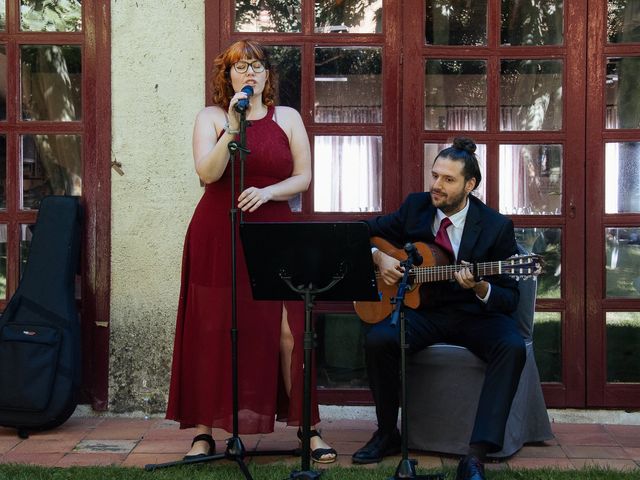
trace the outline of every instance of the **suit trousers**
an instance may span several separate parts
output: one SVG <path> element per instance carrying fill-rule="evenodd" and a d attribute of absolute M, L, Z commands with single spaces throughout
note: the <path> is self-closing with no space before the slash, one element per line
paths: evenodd
<path fill-rule="evenodd" d="M 406 341 L 408 345 L 407 355 L 416 352 L 430 345 L 442 342 L 464 346 L 488 364 L 477 410 L 473 432 L 469 444 L 486 443 L 491 451 L 499 451 L 502 447 L 507 419 L 525 361 L 526 353 L 524 340 L 518 332 L 514 319 L 505 314 L 490 312 L 475 315 L 443 310 L 428 311 L 405 308 Z M 400 399 L 400 325 L 393 326 L 388 316 L 383 322 L 368 326 L 365 339 L 365 353 L 370 386 L 375 402 L 379 430 L 384 434 L 396 429 Z"/>

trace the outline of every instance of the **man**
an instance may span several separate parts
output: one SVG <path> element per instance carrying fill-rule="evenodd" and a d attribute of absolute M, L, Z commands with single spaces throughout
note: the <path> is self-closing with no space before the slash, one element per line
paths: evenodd
<path fill-rule="evenodd" d="M 474 276 L 469 268 L 462 268 L 455 276 L 455 281 L 424 284 L 421 291 L 422 302 L 417 310 L 405 309 L 409 354 L 438 342 L 445 342 L 464 346 L 487 362 L 487 371 L 480 398 L 468 453 L 459 463 L 456 480 L 485 480 L 483 463 L 485 454 L 501 450 L 507 418 L 525 360 L 525 344 L 511 315 L 520 300 L 517 282 L 505 276 L 498 275 L 481 279 Z M 476 145 L 471 139 L 457 138 L 452 146 L 441 151 L 432 164 L 432 186 L 429 193 L 411 193 L 397 211 L 368 221 L 371 235 L 378 236 L 398 245 L 418 241 L 440 245 L 459 264 L 503 260 L 517 252 L 512 221 L 490 208 L 470 194 L 480 184 L 481 174 L 475 154 Z M 368 329 L 365 342 L 367 368 L 376 408 L 378 428 L 369 442 L 352 456 L 354 463 L 372 463 L 400 451 L 400 434 L 397 428 L 399 401 L 399 328 L 391 324 L 389 317 Z M 374 248 L 373 258 L 385 283 L 394 285 L 403 276 L 398 260 Z"/>

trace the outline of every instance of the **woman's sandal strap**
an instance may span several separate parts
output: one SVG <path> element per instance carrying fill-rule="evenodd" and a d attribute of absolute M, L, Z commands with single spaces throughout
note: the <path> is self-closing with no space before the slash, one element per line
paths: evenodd
<path fill-rule="evenodd" d="M 206 441 L 209 445 L 211 451 L 215 451 L 215 442 L 213 438 L 210 434 L 200 434 L 196 436 L 193 439 L 191 446 L 193 446 L 196 442 L 201 441 Z"/>
<path fill-rule="evenodd" d="M 209 448 L 209 452 L 206 454 L 202 453 L 193 455 L 185 455 L 182 460 L 192 460 L 209 456 L 215 454 L 216 447 L 215 442 L 213 438 L 210 434 L 199 434 L 193 438 L 191 446 L 193 447 L 194 444 L 199 441 L 204 441 L 208 443 Z"/>
<path fill-rule="evenodd" d="M 317 448 L 311 452 L 311 456 L 314 461 L 318 463 L 331 463 L 337 460 L 337 451 L 333 448 Z M 327 455 L 334 455 L 331 457 L 325 459 L 321 457 Z"/>
<path fill-rule="evenodd" d="M 310 432 L 309 438 L 317 437 L 322 438 L 320 434 L 317 430 L 313 429 Z M 299 428 L 297 432 L 297 436 L 301 441 L 302 439 L 302 430 Z"/>

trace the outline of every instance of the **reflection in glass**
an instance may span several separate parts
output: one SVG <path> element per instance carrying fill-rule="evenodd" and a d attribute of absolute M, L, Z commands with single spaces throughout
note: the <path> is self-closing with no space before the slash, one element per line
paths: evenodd
<path fill-rule="evenodd" d="M 562 382 L 562 316 L 560 312 L 536 312 L 534 318 L 533 342 L 534 354 L 540 377 L 541 382 Z"/>
<path fill-rule="evenodd" d="M 314 211 L 319 212 L 381 212 L 382 136 L 323 136 L 319 135 L 315 137 L 314 150 Z"/>
<path fill-rule="evenodd" d="M 629 128 L 635 129 L 640 128 L 640 111 L 637 107 L 640 97 L 640 84 L 638 80 L 640 76 L 640 57 L 622 57 L 620 58 L 608 58 L 605 82 L 606 108 L 606 114 L 605 125 L 607 129 Z"/>
<path fill-rule="evenodd" d="M 0 137 L 0 210 L 4 210 L 7 206 L 6 181 L 6 165 L 7 161 L 6 152 L 6 135 L 2 134 Z"/>
<path fill-rule="evenodd" d="M 606 335 L 607 357 L 607 381 L 621 383 L 640 382 L 640 351 L 638 347 L 640 343 L 640 312 L 606 312 Z"/>
<path fill-rule="evenodd" d="M 0 31 L 2 31 L 6 30 L 6 0 L 0 0 Z"/>
<path fill-rule="evenodd" d="M 80 196 L 82 192 L 82 176 L 81 137 L 77 135 L 60 135 L 51 134 L 47 135 L 21 135 L 22 206 L 24 210 L 37 209 L 42 198 L 48 195 L 69 195 Z"/>
<path fill-rule="evenodd" d="M 543 261 L 543 272 L 538 276 L 537 297 L 552 299 L 561 297 L 561 228 L 534 228 L 515 228 L 516 241 L 529 252 L 541 256 Z"/>
<path fill-rule="evenodd" d="M 7 224 L 0 224 L 0 299 L 6 299 L 7 275 Z"/>
<path fill-rule="evenodd" d="M 562 145 L 500 145 L 499 154 L 500 189 L 499 194 L 500 204 L 499 211 L 504 214 L 533 215 L 561 215 L 562 201 L 562 162 L 563 156 Z"/>
<path fill-rule="evenodd" d="M 6 112 L 7 104 L 6 100 L 7 98 L 7 77 L 5 69 L 7 64 L 6 45 L 4 44 L 0 44 L 0 65 L 4 66 L 1 70 L 5 72 L 0 75 L 0 121 L 6 120 L 7 116 L 7 110 Z"/>
<path fill-rule="evenodd" d="M 605 228 L 605 245 L 606 297 L 640 298 L 640 228 L 626 227 Z"/>
<path fill-rule="evenodd" d="M 315 121 L 321 123 L 382 123 L 382 71 L 381 48 L 377 47 L 338 47 L 334 48 L 315 48 Z"/>
<path fill-rule="evenodd" d="M 486 130 L 486 61 L 476 60 L 447 60 L 435 59 L 425 61 L 425 122 L 424 129 L 429 130 Z"/>
<path fill-rule="evenodd" d="M 425 37 L 426 44 L 441 45 L 487 45 L 487 0 L 478 0 L 463 2 L 448 0 L 425 0 Z"/>
<path fill-rule="evenodd" d="M 19 265 L 20 271 L 20 279 L 22 277 L 28 258 L 35 224 L 20 224 L 20 261 Z"/>
<path fill-rule="evenodd" d="M 423 187 L 425 191 L 429 191 L 432 184 L 432 179 L 431 170 L 435 159 L 439 152 L 446 148 L 450 147 L 452 143 L 442 144 L 431 144 L 425 143 L 424 146 L 423 173 Z M 476 144 L 477 148 L 475 153 L 477 157 L 482 177 L 480 184 L 477 189 L 472 192 L 472 194 L 479 198 L 481 201 L 486 202 L 486 186 L 485 182 L 486 178 L 486 144 Z"/>
<path fill-rule="evenodd" d="M 605 213 L 640 213 L 640 142 L 629 142 L 611 143 L 607 142 L 605 146 Z"/>
<path fill-rule="evenodd" d="M 22 31 L 42 32 L 77 32 L 82 30 L 82 4 L 81 0 L 65 0 L 47 1 L 21 0 L 20 13 L 20 22 Z"/>
<path fill-rule="evenodd" d="M 558 130 L 562 129 L 562 88 L 563 66 L 562 60 L 538 60 L 529 59 L 525 60 L 501 60 L 500 95 L 500 128 L 505 131 Z"/>
<path fill-rule="evenodd" d="M 621 43 L 640 42 L 640 30 L 639 26 L 640 18 L 640 5 L 637 0 L 608 0 L 607 31 L 607 38 L 610 43 Z"/>
<path fill-rule="evenodd" d="M 502 0 L 501 21 L 501 44 L 506 45 L 558 45 L 563 43 L 563 0 L 535 0 L 524 2 L 517 0 Z"/>
<path fill-rule="evenodd" d="M 81 50 L 80 46 L 58 45 L 26 45 L 21 47 L 22 119 L 27 120 L 56 121 L 75 121 L 81 119 Z"/>
<path fill-rule="evenodd" d="M 383 0 L 366 0 L 346 1 L 324 0 L 315 0 L 315 33 L 382 33 L 382 28 Z"/>
<path fill-rule="evenodd" d="M 235 5 L 235 31 L 240 32 L 301 32 L 301 0 L 289 0 L 285 2 L 281 0 L 262 0 L 258 2 L 253 0 L 236 0 Z"/>
<path fill-rule="evenodd" d="M 318 386 L 322 388 L 363 388 L 368 386 L 364 357 L 365 324 L 354 314 L 327 313 L 318 316 L 315 323 L 318 341 L 317 354 L 317 377 Z"/>
<path fill-rule="evenodd" d="M 301 51 L 300 47 L 285 46 L 265 46 L 268 53 L 270 61 L 274 68 L 277 74 L 278 86 L 278 92 L 277 101 L 278 105 L 290 106 L 300 112 L 301 98 Z"/>

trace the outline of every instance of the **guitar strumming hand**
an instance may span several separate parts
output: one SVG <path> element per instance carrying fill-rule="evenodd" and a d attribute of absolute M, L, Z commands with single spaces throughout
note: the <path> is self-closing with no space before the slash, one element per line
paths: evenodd
<path fill-rule="evenodd" d="M 473 289 L 480 298 L 485 298 L 490 284 L 480 277 L 500 274 L 522 279 L 537 275 L 542 271 L 541 259 L 536 255 L 517 255 L 505 260 L 472 264 L 465 262 L 458 264 L 450 264 L 447 256 L 437 245 L 415 242 L 417 249 L 423 258 L 421 265 L 411 267 L 410 275 L 412 284 L 406 292 L 404 302 L 407 307 L 414 309 L 419 308 L 421 299 L 419 286 L 423 283 L 452 280 L 456 280 L 463 288 Z M 403 249 L 396 247 L 381 237 L 372 237 L 371 243 L 379 249 L 372 255 L 377 268 L 379 302 L 354 302 L 354 308 L 359 317 L 366 323 L 377 323 L 387 317 L 392 311 L 391 299 L 395 296 L 397 284 L 404 272 L 401 262 L 407 257 Z"/>

